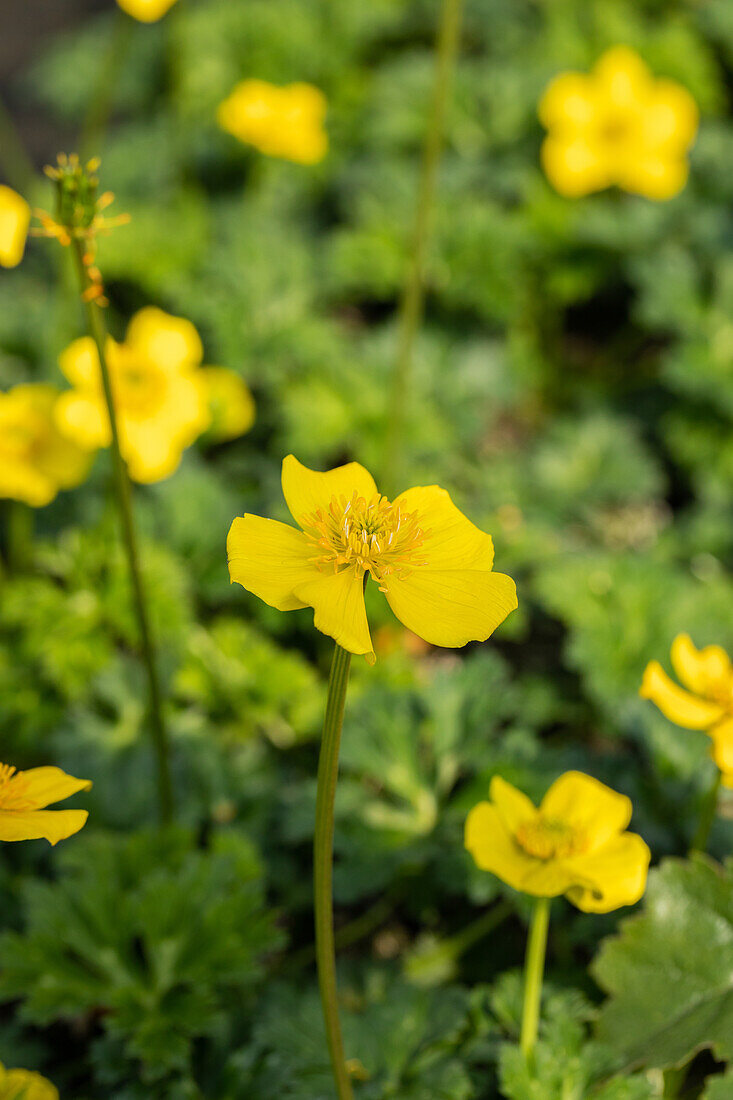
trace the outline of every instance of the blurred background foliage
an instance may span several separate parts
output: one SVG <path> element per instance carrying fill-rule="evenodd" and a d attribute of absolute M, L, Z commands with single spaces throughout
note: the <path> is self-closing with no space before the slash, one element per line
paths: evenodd
<path fill-rule="evenodd" d="M 519 976 L 499 972 L 522 964 L 524 902 L 471 864 L 461 845 L 464 816 L 497 771 L 536 798 L 568 766 L 591 772 L 634 798 L 634 823 L 658 857 L 684 854 L 713 772 L 704 735 L 682 733 L 636 696 L 646 660 L 665 657 L 675 633 L 733 648 L 733 261 L 732 11 L 728 0 L 468 0 L 427 265 L 427 313 L 418 344 L 405 428 L 406 484 L 439 483 L 495 541 L 497 565 L 517 579 L 521 605 L 487 647 L 429 652 L 374 601 L 378 665 L 356 663 L 345 724 L 336 834 L 336 892 L 348 1044 L 359 1100 L 561 1100 L 639 1100 L 662 1095 L 660 1070 L 672 1062 L 648 1044 L 625 1072 L 613 1006 L 593 1038 L 601 992 L 585 968 L 618 916 L 588 917 L 559 902 L 551 936 L 551 978 L 535 1080 L 518 1058 Z M 152 834 L 154 788 L 127 575 L 108 495 L 109 454 L 99 453 L 89 481 L 37 514 L 34 568 L 3 580 L 0 607 L 0 725 L 3 758 L 23 766 L 52 761 L 93 781 L 90 826 L 51 859 L 40 844 L 3 849 L 0 1059 L 47 1072 L 69 1100 L 328 1099 L 330 1081 L 313 979 L 310 859 L 318 736 L 329 650 L 305 612 L 283 616 L 228 584 L 224 544 L 230 520 L 245 510 L 286 519 L 278 474 L 286 452 L 322 469 L 353 458 L 381 470 L 400 289 L 404 278 L 432 72 L 434 0 L 180 0 L 158 25 L 129 24 L 125 61 L 108 77 L 117 10 L 99 10 L 41 47 L 10 87 L 10 103 L 28 104 L 76 145 L 91 105 L 108 95 L 113 124 L 92 150 L 102 156 L 102 182 L 133 219 L 100 244 L 112 332 L 120 337 L 132 312 L 150 303 L 194 321 L 208 361 L 240 371 L 258 402 L 254 430 L 229 444 L 200 440 L 170 480 L 134 490 L 167 698 L 180 832 Z M 536 104 L 549 79 L 563 68 L 586 68 L 615 43 L 632 45 L 654 70 L 687 86 L 702 111 L 688 187 L 666 204 L 612 192 L 568 202 L 541 175 Z M 60 379 L 57 354 L 82 331 L 78 299 L 50 247 L 35 242 L 20 267 L 0 280 L 0 384 Z M 329 157 L 313 168 L 263 158 L 215 127 L 215 108 L 238 80 L 251 76 L 281 83 L 310 80 L 328 96 Z M 602 986 L 642 1011 L 621 977 L 629 945 L 604 948 L 595 972 Z M 732 1051 L 721 1044 L 697 1060 L 690 1097 Z M 667 866 L 654 894 L 699 889 Z M 733 809 L 713 830 L 713 853 L 730 851 Z M 724 1100 L 732 1086 L 720 1075 L 709 1081 L 706 1100 Z M 480 939 L 469 931 L 494 905 L 497 926 Z M 716 1038 L 686 1031 L 690 1053 Z M 729 871 L 717 906 L 733 911 Z M 39 181 L 31 199 L 48 207 L 49 190 Z"/>

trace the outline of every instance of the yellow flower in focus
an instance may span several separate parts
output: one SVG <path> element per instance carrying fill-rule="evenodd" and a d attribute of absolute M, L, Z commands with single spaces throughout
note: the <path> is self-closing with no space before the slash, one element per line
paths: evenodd
<path fill-rule="evenodd" d="M 254 422 L 255 416 L 255 403 L 248 386 L 236 372 L 226 368 L 209 366 L 202 369 L 201 374 L 207 393 L 211 423 L 208 431 L 209 437 L 218 441 L 232 440 L 248 432 Z"/>
<path fill-rule="evenodd" d="M 730 658 L 723 648 L 713 644 L 698 651 L 687 634 L 680 634 L 674 639 L 671 649 L 671 659 L 674 670 L 684 688 L 673 682 L 657 661 L 651 661 L 645 670 L 640 691 L 641 697 L 652 701 L 670 721 L 686 729 L 705 731 L 712 740 L 711 754 L 721 773 L 721 780 L 724 786 L 733 789 L 733 668 Z"/>
<path fill-rule="evenodd" d="M 30 222 L 31 212 L 29 205 L 21 195 L 5 185 L 0 185 L 0 265 L 9 268 L 19 264 L 23 256 Z"/>
<path fill-rule="evenodd" d="M 244 143 L 253 145 L 263 153 L 304 164 L 315 164 L 324 158 L 328 147 L 328 138 L 323 125 L 326 111 L 326 98 L 320 90 L 307 83 L 296 83 L 281 87 L 254 78 L 239 83 L 219 106 L 216 119 L 221 127 Z"/>
<path fill-rule="evenodd" d="M 641 837 L 626 831 L 633 810 L 630 800 L 588 775 L 570 770 L 552 783 L 538 810 L 528 797 L 497 775 L 491 781 L 489 802 L 481 802 L 469 812 L 465 828 L 465 845 L 479 867 L 498 876 L 512 888 L 534 896 L 549 898 L 564 894 L 576 907 L 587 912 L 608 912 L 619 907 L 636 903 L 644 893 L 651 852 Z"/>
<path fill-rule="evenodd" d="M 139 21 L 149 23 L 157 21 L 164 16 L 177 0 L 117 0 L 119 7 L 128 14 Z"/>
<path fill-rule="evenodd" d="M 194 326 L 187 320 L 169 315 L 154 307 L 145 307 L 130 320 L 124 342 L 119 343 L 108 337 L 106 351 L 117 416 L 121 451 L 133 479 L 144 484 L 170 477 L 180 463 L 183 452 L 208 426 L 210 421 L 206 388 L 201 377 L 202 344 Z M 57 423 L 85 448 L 107 447 L 111 442 L 111 433 L 104 395 L 98 353 L 92 337 L 81 337 L 67 347 L 59 358 L 60 368 L 74 388 L 61 394 L 56 409 Z"/>
<path fill-rule="evenodd" d="M 46 1079 L 34 1072 L 19 1068 L 7 1069 L 0 1062 L 0 1100 L 59 1100 L 58 1090 Z"/>
<path fill-rule="evenodd" d="M 566 71 L 549 84 L 539 104 L 539 117 L 549 133 L 542 146 L 542 163 L 548 179 L 561 195 L 576 197 L 617 185 L 622 189 L 655 200 L 666 200 L 681 192 L 688 178 L 687 154 L 694 141 L 698 126 L 698 109 L 692 96 L 683 86 L 669 79 L 654 79 L 642 59 L 629 47 L 617 46 L 604 53 L 590 74 Z"/>
<path fill-rule="evenodd" d="M 371 664 L 375 658 L 365 609 L 364 590 L 367 574 L 377 583 L 398 619 L 415 634 L 434 645 L 457 648 L 472 640 L 484 641 L 517 605 L 515 584 L 509 576 L 493 572 L 493 544 L 490 536 L 480 531 L 453 504 L 448 493 L 437 486 L 411 488 L 391 502 L 379 494 L 373 478 L 363 466 L 353 462 L 324 473 L 312 471 L 289 454 L 282 463 L 282 487 L 287 506 L 300 528 L 250 514 L 234 519 L 227 540 L 230 579 L 281 611 L 313 607 L 315 626 L 351 653 L 365 655 Z"/>
<path fill-rule="evenodd" d="M 0 764 L 0 841 L 19 841 L 44 838 L 53 845 L 79 831 L 85 823 L 89 814 L 84 810 L 45 810 L 48 805 L 63 800 L 80 791 L 91 789 L 91 781 L 77 779 L 52 766 L 41 767 L 19 772 L 10 765 Z"/>
<path fill-rule="evenodd" d="M 54 499 L 59 489 L 71 488 L 81 483 L 87 474 L 91 460 L 90 451 L 82 449 L 56 427 L 54 413 L 59 394 L 53 386 L 41 384 L 18 385 L 6 393 L 0 393 L 0 497 L 13 499 L 35 507 L 44 506 Z"/>

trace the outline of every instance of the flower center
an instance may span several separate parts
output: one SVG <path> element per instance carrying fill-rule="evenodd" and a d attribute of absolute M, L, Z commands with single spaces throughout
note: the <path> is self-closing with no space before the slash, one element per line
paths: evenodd
<path fill-rule="evenodd" d="M 124 358 L 110 366 L 116 398 L 122 411 L 137 417 L 144 417 L 156 413 L 163 402 L 165 391 L 165 380 L 162 372 L 147 365 L 138 364 L 134 359 Z"/>
<path fill-rule="evenodd" d="M 354 492 L 351 498 L 333 496 L 327 508 L 302 516 L 299 522 L 309 540 L 320 552 L 312 559 L 320 570 L 338 572 L 341 566 L 354 566 L 360 576 L 368 572 L 381 586 L 391 574 L 403 579 L 414 568 L 425 563 L 419 552 L 428 534 L 420 527 L 417 513 L 407 513 L 384 497 L 377 494 L 368 500 Z"/>
<path fill-rule="evenodd" d="M 10 765 L 0 764 L 0 811 L 21 811 L 31 809 L 33 804 L 31 800 L 24 796 L 27 788 L 27 780 L 21 773 L 17 773 L 16 768 Z"/>
<path fill-rule="evenodd" d="M 579 854 L 587 848 L 587 839 L 581 830 L 558 819 L 546 818 L 540 816 L 520 825 L 516 831 L 515 838 L 519 845 L 530 855 L 543 860 L 547 860 Z"/>

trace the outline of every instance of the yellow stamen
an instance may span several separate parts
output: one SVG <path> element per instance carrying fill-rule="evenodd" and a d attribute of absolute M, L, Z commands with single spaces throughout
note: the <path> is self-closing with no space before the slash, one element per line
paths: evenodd
<path fill-rule="evenodd" d="M 547 860 L 580 854 L 587 848 L 587 839 L 582 831 L 563 821 L 539 816 L 520 825 L 515 834 L 516 841 L 528 854 L 543 860 Z"/>
<path fill-rule="evenodd" d="M 18 773 L 14 766 L 4 764 L 0 764 L 0 810 L 7 811 L 25 811 L 33 808 L 33 801 L 24 796 L 27 788 L 27 780 L 22 773 Z"/>

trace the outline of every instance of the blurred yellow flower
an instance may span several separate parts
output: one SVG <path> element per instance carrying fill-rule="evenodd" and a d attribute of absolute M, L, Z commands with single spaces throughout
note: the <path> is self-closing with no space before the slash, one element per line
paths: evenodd
<path fill-rule="evenodd" d="M 34 507 L 41 507 L 53 500 L 59 490 L 76 486 L 86 477 L 91 461 L 89 450 L 83 450 L 57 427 L 54 414 L 59 395 L 55 387 L 43 384 L 18 385 L 0 396 L 0 497 L 17 500 Z"/>
<path fill-rule="evenodd" d="M 326 111 L 326 99 L 322 92 L 310 84 L 296 83 L 285 86 L 273 85 L 261 80 L 250 79 L 240 82 L 219 106 L 216 119 L 222 128 L 243 142 L 254 146 L 263 153 L 304 164 L 313 164 L 323 159 L 328 149 L 328 138 L 323 125 Z"/>
<path fill-rule="evenodd" d="M 681 191 L 688 178 L 687 153 L 694 141 L 698 126 L 698 111 L 694 99 L 684 87 L 669 79 L 654 79 L 642 59 L 629 47 L 617 46 L 604 53 L 590 74 L 567 72 L 560 74 L 548 86 L 539 104 L 539 117 L 549 133 L 542 146 L 542 161 L 546 176 L 559 193 L 573 198 L 616 185 L 625 190 L 656 200 L 667 200 Z"/>
<path fill-rule="evenodd" d="M 671 649 L 671 660 L 675 673 L 685 687 L 680 687 L 668 676 L 657 661 L 652 661 L 646 666 L 640 691 L 641 697 L 652 701 L 670 721 L 684 728 L 692 730 L 704 730 L 712 740 L 711 754 L 721 773 L 721 780 L 724 786 L 733 788 L 733 667 L 727 653 L 720 646 L 710 645 L 698 651 L 687 634 L 680 634 L 674 639 Z"/>
<path fill-rule="evenodd" d="M 91 781 L 78 779 L 64 773 L 60 768 L 51 766 L 39 767 L 19 772 L 12 766 L 0 763 L 0 841 L 19 841 L 44 838 L 53 845 L 79 831 L 85 823 L 89 814 L 84 810 L 45 810 L 48 805 L 63 800 L 80 791 L 91 789 Z"/>
<path fill-rule="evenodd" d="M 131 16 L 141 22 L 150 23 L 157 21 L 172 7 L 176 0 L 117 0 L 119 7 Z"/>
<path fill-rule="evenodd" d="M 489 802 L 480 802 L 468 815 L 465 830 L 465 845 L 479 867 L 498 876 L 512 888 L 534 896 L 549 898 L 563 894 L 576 906 L 585 912 L 607 912 L 639 901 L 645 889 L 651 852 L 641 837 L 626 831 L 633 810 L 630 800 L 588 775 L 570 770 L 552 783 L 538 810 L 528 797 L 497 775 L 491 781 Z"/>
<path fill-rule="evenodd" d="M 46 1079 L 34 1072 L 19 1068 L 7 1069 L 0 1062 L 0 1100 L 59 1100 L 58 1090 Z"/>
<path fill-rule="evenodd" d="M 255 403 L 248 386 L 236 372 L 227 368 L 208 366 L 201 369 L 201 375 L 206 389 L 211 420 L 208 432 L 210 438 L 220 441 L 233 439 L 246 433 L 251 428 L 255 418 Z"/>
<path fill-rule="evenodd" d="M 282 486 L 286 503 L 300 530 L 283 523 L 249 514 L 232 522 L 227 541 L 230 579 L 281 611 L 312 607 L 315 627 L 352 653 L 365 655 L 370 663 L 375 660 L 363 596 L 367 574 L 378 584 L 397 618 L 415 634 L 434 645 L 457 648 L 472 640 L 485 640 L 517 605 L 515 584 L 509 576 L 493 572 L 493 544 L 490 536 L 480 531 L 453 504 L 448 493 L 437 486 L 411 488 L 391 502 L 379 494 L 372 475 L 355 461 L 324 473 L 310 470 L 289 454 L 282 463 Z"/>
<path fill-rule="evenodd" d="M 119 343 L 108 337 L 106 351 L 117 415 L 121 451 L 133 480 L 143 483 L 154 482 L 170 476 L 180 464 L 183 452 L 208 426 L 210 421 L 206 388 L 201 377 L 202 344 L 194 326 L 187 320 L 169 315 L 155 307 L 145 307 L 130 320 L 124 342 Z M 76 339 L 58 358 L 61 369 L 74 388 L 60 395 L 56 409 L 57 423 L 85 448 L 107 447 L 111 441 L 110 426 L 103 391 L 98 353 L 93 340 L 89 336 Z"/>
<path fill-rule="evenodd" d="M 16 266 L 23 257 L 30 222 L 31 212 L 29 205 L 23 197 L 7 186 L 0 185 L 0 265 L 8 268 Z"/>

